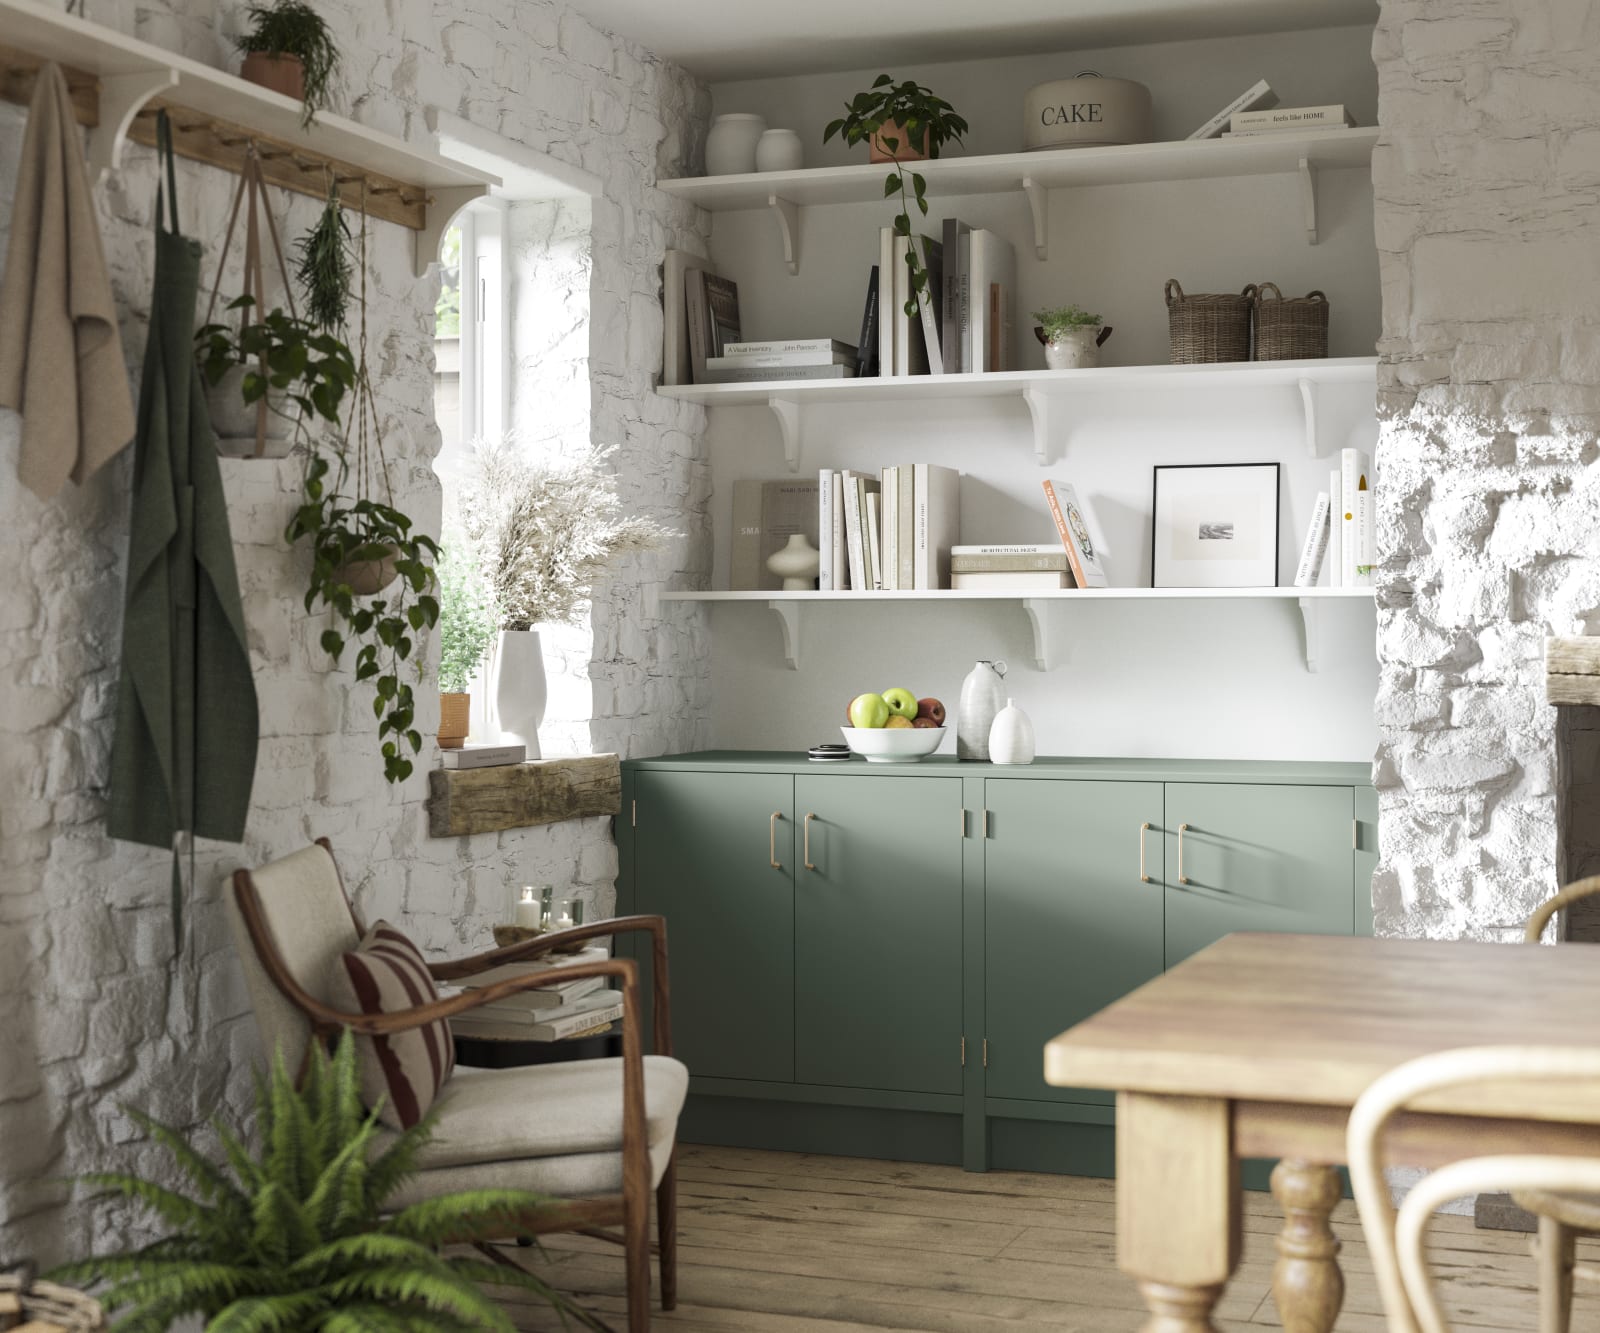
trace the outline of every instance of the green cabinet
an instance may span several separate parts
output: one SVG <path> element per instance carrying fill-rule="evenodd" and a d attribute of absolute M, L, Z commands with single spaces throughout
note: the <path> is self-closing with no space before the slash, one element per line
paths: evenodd
<path fill-rule="evenodd" d="M 1104 1091 L 1050 1087 L 1043 1079 L 1044 1042 L 1162 972 L 1163 964 L 1163 787 L 1157 782 L 987 780 L 983 788 L 989 835 L 984 842 L 985 1035 L 985 1091 L 990 1097 L 1108 1104 L 1113 1097 Z"/>
<path fill-rule="evenodd" d="M 803 1084 L 957 1094 L 961 1091 L 962 942 L 961 780 L 831 774 L 799 775 L 794 780 L 795 825 L 801 853 L 794 879 L 795 1078 Z"/>

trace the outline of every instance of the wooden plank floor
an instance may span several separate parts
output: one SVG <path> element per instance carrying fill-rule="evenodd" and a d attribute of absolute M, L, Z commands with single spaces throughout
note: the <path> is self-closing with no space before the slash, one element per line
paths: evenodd
<path fill-rule="evenodd" d="M 1110 1333 L 1138 1330 L 1145 1316 L 1134 1285 L 1115 1268 L 1112 1181 L 1010 1172 L 968 1173 L 952 1167 L 685 1145 L 680 1150 L 680 1304 L 670 1315 L 654 1310 L 653 1327 L 700 1333 L 995 1333 L 1047 1329 Z M 1477 1231 L 1466 1217 L 1445 1216 L 1436 1222 L 1434 1263 L 1450 1313 L 1460 1333 L 1516 1333 L 1537 1328 L 1535 1278 L 1525 1235 Z M 1268 1291 L 1279 1213 L 1269 1195 L 1246 1193 L 1244 1260 L 1218 1307 L 1217 1325 L 1230 1333 L 1280 1326 Z M 624 1326 L 620 1248 L 582 1237 L 548 1237 L 543 1261 L 528 1250 L 512 1251 L 618 1328 Z M 1346 1202 L 1335 1215 L 1348 1291 L 1338 1330 L 1383 1333 L 1381 1310 L 1353 1204 Z M 1600 1333 L 1600 1288 L 1580 1285 L 1572 1333 Z M 563 1327 L 550 1311 L 508 1300 L 518 1328 L 538 1333 Z M 1584 1241 L 1580 1260 L 1600 1263 L 1600 1246 Z"/>

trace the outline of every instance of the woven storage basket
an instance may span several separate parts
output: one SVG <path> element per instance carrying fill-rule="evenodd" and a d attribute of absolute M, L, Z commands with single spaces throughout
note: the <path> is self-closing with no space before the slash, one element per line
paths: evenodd
<path fill-rule="evenodd" d="M 49 1282 L 35 1281 L 28 1283 L 25 1276 L 0 1276 L 0 1303 L 8 1305 L 14 1300 L 20 1298 L 22 1316 L 27 1320 L 46 1321 L 72 1333 L 96 1333 L 109 1327 L 98 1302 L 83 1294 Z"/>
<path fill-rule="evenodd" d="M 1254 301 L 1255 343 L 1254 359 L 1258 361 L 1327 358 L 1329 303 L 1324 293 L 1316 289 L 1303 298 L 1284 298 L 1275 283 L 1260 284 Z"/>
<path fill-rule="evenodd" d="M 1164 287 L 1170 325 L 1170 363 L 1177 364 L 1249 361 L 1251 313 L 1257 290 L 1253 284 L 1246 286 L 1241 294 L 1185 294 L 1176 279 L 1169 279 Z"/>

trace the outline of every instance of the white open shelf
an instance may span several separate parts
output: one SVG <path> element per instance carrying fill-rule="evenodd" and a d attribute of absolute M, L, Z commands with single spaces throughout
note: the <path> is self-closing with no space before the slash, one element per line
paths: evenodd
<path fill-rule="evenodd" d="M 1289 387 L 1299 391 L 1308 455 L 1317 455 L 1317 394 L 1320 386 L 1340 384 L 1371 385 L 1376 394 L 1376 357 L 1353 357 L 1306 360 L 1185 365 L 1155 365 L 853 379 L 669 386 L 659 389 L 661 395 L 704 405 L 766 405 L 773 413 L 780 428 L 786 464 L 791 472 L 798 471 L 806 406 L 827 403 L 928 402 L 962 399 L 1021 398 L 1031 415 L 1035 455 L 1041 467 L 1050 464 L 1049 441 L 1052 415 L 1075 394 L 1112 391 L 1134 392 Z"/>
<path fill-rule="evenodd" d="M 1026 197 L 1032 213 L 1036 251 L 1041 259 L 1047 258 L 1048 191 L 1072 187 L 1281 174 L 1294 180 L 1309 244 L 1317 241 L 1316 175 L 1320 169 L 1368 166 L 1379 130 L 1367 127 L 1275 132 L 1265 135 L 933 159 L 905 165 L 924 177 L 928 198 L 1013 191 Z M 779 220 L 791 272 L 799 269 L 799 209 L 810 206 L 881 200 L 889 164 L 857 164 L 790 171 L 663 180 L 659 188 L 713 212 L 770 208 Z"/>
<path fill-rule="evenodd" d="M 669 602 L 734 603 L 763 605 L 777 617 L 782 628 L 784 660 L 791 669 L 799 670 L 804 606 L 810 604 L 971 601 L 1016 602 L 1027 616 L 1034 642 L 1033 663 L 1041 671 L 1053 670 L 1065 661 L 1065 646 L 1045 612 L 1048 607 L 1075 602 L 1131 602 L 1220 600 L 1295 603 L 1303 620 L 1305 670 L 1316 672 L 1319 652 L 1321 607 L 1329 602 L 1350 601 L 1373 603 L 1376 591 L 1371 587 L 1157 588 L 1144 587 L 1117 587 L 1100 589 L 1069 589 L 1029 592 L 1018 590 L 810 591 L 677 591 L 660 593 L 659 600 Z"/>

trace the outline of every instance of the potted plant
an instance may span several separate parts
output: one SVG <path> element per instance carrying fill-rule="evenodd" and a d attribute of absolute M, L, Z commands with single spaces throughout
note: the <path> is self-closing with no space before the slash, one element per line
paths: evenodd
<path fill-rule="evenodd" d="M 894 230 L 906 241 L 905 261 L 910 271 L 911 294 L 904 313 L 916 317 L 928 276 L 916 245 L 912 244 L 911 199 L 923 216 L 928 212 L 923 175 L 911 173 L 909 196 L 904 161 L 938 157 L 945 143 L 959 142 L 968 130 L 967 122 L 928 88 L 910 79 L 897 84 L 889 74 L 880 74 L 868 90 L 857 94 L 846 106 L 846 115 L 831 122 L 825 129 L 824 143 L 839 133 L 850 146 L 867 140 L 870 160 L 877 162 L 893 161 L 894 169 L 885 180 L 885 197 L 899 196 Z"/>
<path fill-rule="evenodd" d="M 1088 312 L 1075 304 L 1067 306 L 1041 309 L 1032 313 L 1036 321 L 1035 334 L 1044 346 L 1047 366 L 1051 369 L 1087 368 L 1099 365 L 1099 348 L 1112 333 L 1112 328 L 1102 325 L 1101 315 Z"/>
<path fill-rule="evenodd" d="M 461 748 L 468 733 L 470 714 L 470 685 L 496 637 L 499 621 L 491 592 L 471 550 L 460 541 L 446 541 L 436 568 L 439 585 L 439 604 L 441 720 L 437 739 L 442 748 Z"/>
<path fill-rule="evenodd" d="M 525 744 L 530 758 L 539 757 L 538 732 L 545 705 L 545 679 L 538 625 L 576 622 L 605 568 L 622 552 L 654 549 L 672 532 L 645 518 L 624 516 L 614 479 L 605 465 L 616 449 L 589 446 L 570 458 L 527 460 L 510 440 L 476 448 L 473 468 L 458 497 L 462 528 L 489 583 L 498 614 L 498 636 L 491 660 L 491 704 L 502 743 Z"/>
<path fill-rule="evenodd" d="M 303 0 L 275 0 L 269 5 L 251 5 L 248 10 L 251 30 L 234 41 L 237 49 L 245 55 L 240 74 L 244 79 L 303 102 L 302 126 L 309 127 L 317 111 L 329 105 L 332 86 L 340 64 L 340 55 L 325 20 Z"/>
<path fill-rule="evenodd" d="M 604 1330 L 606 1326 L 532 1272 L 469 1255 L 440 1253 L 447 1240 L 503 1236 L 509 1221 L 546 1201 L 528 1191 L 498 1188 L 464 1191 L 396 1209 L 388 1202 L 412 1171 L 419 1150 L 433 1132 L 430 1117 L 379 1147 L 390 1134 L 361 1104 L 353 1040 L 346 1032 L 333 1055 L 314 1045 L 303 1086 L 297 1089 L 280 1056 L 267 1080 L 258 1081 L 254 1151 L 224 1125 L 211 1126 L 221 1145 L 220 1159 L 204 1155 L 177 1130 L 129 1109 L 128 1114 L 172 1159 L 184 1188 L 126 1173 L 93 1174 L 82 1179 L 154 1215 L 169 1233 L 152 1244 L 66 1266 L 53 1276 L 106 1283 L 99 1300 L 111 1310 L 127 1310 L 118 1327 L 157 1330 L 196 1315 L 210 1328 L 297 1330 L 306 1333 L 348 1329 L 475 1329 L 514 1333 L 510 1315 L 481 1289 L 488 1285 L 525 1289 L 586 1328 Z"/>

